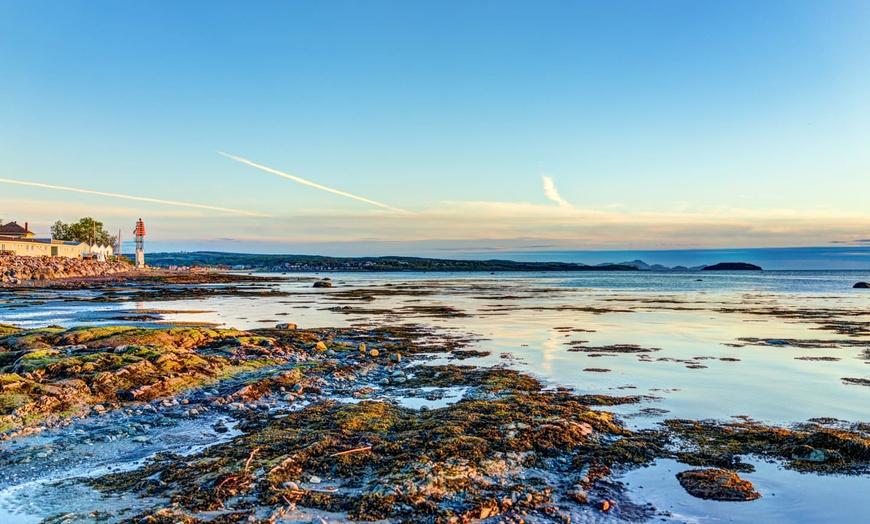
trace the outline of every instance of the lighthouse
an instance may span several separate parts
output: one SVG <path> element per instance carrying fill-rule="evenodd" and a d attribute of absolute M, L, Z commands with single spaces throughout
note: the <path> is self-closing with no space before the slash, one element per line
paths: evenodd
<path fill-rule="evenodd" d="M 141 268 L 145 266 L 144 251 L 144 243 L 145 229 L 143 220 L 140 218 L 136 224 L 136 227 L 134 231 L 135 241 L 135 268 Z"/>

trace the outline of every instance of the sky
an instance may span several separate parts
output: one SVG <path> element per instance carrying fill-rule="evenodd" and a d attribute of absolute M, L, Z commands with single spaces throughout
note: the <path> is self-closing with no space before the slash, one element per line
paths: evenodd
<path fill-rule="evenodd" d="M 821 246 L 848 249 L 870 239 L 870 3 L 863 0 L 605 1 L 151 1 L 147 2 L 0 0 L 0 219 L 29 223 L 38 236 L 48 236 L 51 223 L 92 216 L 130 241 L 137 218 L 146 221 L 146 250 L 207 250 L 344 255 L 488 254 L 494 252 L 687 250 Z"/>

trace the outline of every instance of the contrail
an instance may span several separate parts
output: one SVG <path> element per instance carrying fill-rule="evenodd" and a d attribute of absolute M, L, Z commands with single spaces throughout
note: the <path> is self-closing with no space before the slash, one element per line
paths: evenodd
<path fill-rule="evenodd" d="M 415 213 L 352 194 L 324 186 L 293 175 L 288 174 L 262 165 L 257 164 L 246 159 L 227 154 L 222 152 L 217 153 L 231 159 L 277 175 L 294 181 L 298 183 L 319 189 L 328 192 L 343 196 L 402 213 L 407 214 L 415 214 Z"/>
<path fill-rule="evenodd" d="M 214 206 L 158 199 L 145 197 L 141 197 L 91 190 L 62 186 L 0 178 L 0 183 L 5 183 L 30 186 L 44 188 L 68 191 L 112 197 L 133 200 L 163 204 L 219 211 L 250 216 L 267 217 L 271 215 Z"/>

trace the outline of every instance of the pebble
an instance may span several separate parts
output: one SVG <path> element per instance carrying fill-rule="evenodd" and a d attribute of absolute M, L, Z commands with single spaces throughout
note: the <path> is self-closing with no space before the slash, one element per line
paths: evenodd
<path fill-rule="evenodd" d="M 391 353 L 389 357 L 389 361 L 397 363 L 401 362 L 402 357 L 401 354 L 397 353 Z"/>
<path fill-rule="evenodd" d="M 397 370 L 393 372 L 391 376 L 394 377 L 402 377 L 405 375 L 403 370 Z"/>
<path fill-rule="evenodd" d="M 106 411 L 106 407 L 100 404 L 97 404 L 93 406 L 93 408 L 94 410 L 99 413 L 103 413 Z"/>
<path fill-rule="evenodd" d="M 316 351 L 324 352 L 328 349 L 326 345 L 323 341 L 318 341 L 315 346 Z"/>
<path fill-rule="evenodd" d="M 365 353 L 366 351 L 366 345 L 364 342 L 359 344 L 358 348 L 360 352 Z"/>
<path fill-rule="evenodd" d="M 302 384 L 296 383 L 293 388 L 297 393 L 301 393 L 304 389 L 304 387 Z"/>
<path fill-rule="evenodd" d="M 289 481 L 284 483 L 284 487 L 288 488 L 289 490 L 296 491 L 300 491 L 300 488 L 297 483 L 292 481 Z"/>
<path fill-rule="evenodd" d="M 382 378 L 384 379 L 380 379 L 378 382 L 379 385 L 389 385 L 390 383 L 390 379 L 388 378 Z"/>
<path fill-rule="evenodd" d="M 407 380 L 408 379 L 402 376 L 403 377 L 397 377 L 392 379 L 392 382 L 398 384 L 405 383 Z"/>
<path fill-rule="evenodd" d="M 375 357 L 379 356 L 379 351 L 376 349 L 372 349 L 369 353 L 369 354 L 371 357 Z"/>
<path fill-rule="evenodd" d="M 319 484 L 323 481 L 322 480 L 320 477 L 312 475 L 309 479 L 309 483 L 314 484 Z"/>
<path fill-rule="evenodd" d="M 133 443 L 134 442 L 142 443 L 146 443 L 150 441 L 149 437 L 143 436 L 139 436 L 132 438 Z"/>

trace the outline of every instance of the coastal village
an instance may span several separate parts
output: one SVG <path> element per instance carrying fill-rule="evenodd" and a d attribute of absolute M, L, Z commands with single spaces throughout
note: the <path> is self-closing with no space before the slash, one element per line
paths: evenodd
<path fill-rule="evenodd" d="M 0 225 L 0 284 L 17 284 L 29 281 L 76 277 L 106 276 L 131 270 L 133 264 L 137 268 L 144 268 L 144 224 L 140 218 L 134 231 L 136 240 L 135 263 L 122 256 L 120 236 L 111 238 L 102 228 L 102 224 L 88 217 L 77 224 L 68 225 L 58 222 L 52 228 L 52 238 L 38 238 L 25 221 L 23 226 L 16 221 Z M 93 232 L 91 242 L 81 242 L 81 235 L 76 235 L 60 234 L 62 229 L 89 224 Z M 109 238 L 109 242 L 96 241 Z"/>
<path fill-rule="evenodd" d="M 44 256 L 56 256 L 68 258 L 94 258 L 101 261 L 105 261 L 116 255 L 116 246 L 102 244 L 60 240 L 35 238 L 35 234 L 29 230 L 29 223 L 25 222 L 24 227 L 13 221 L 0 226 L 0 255 L 9 255 L 35 257 Z"/>

